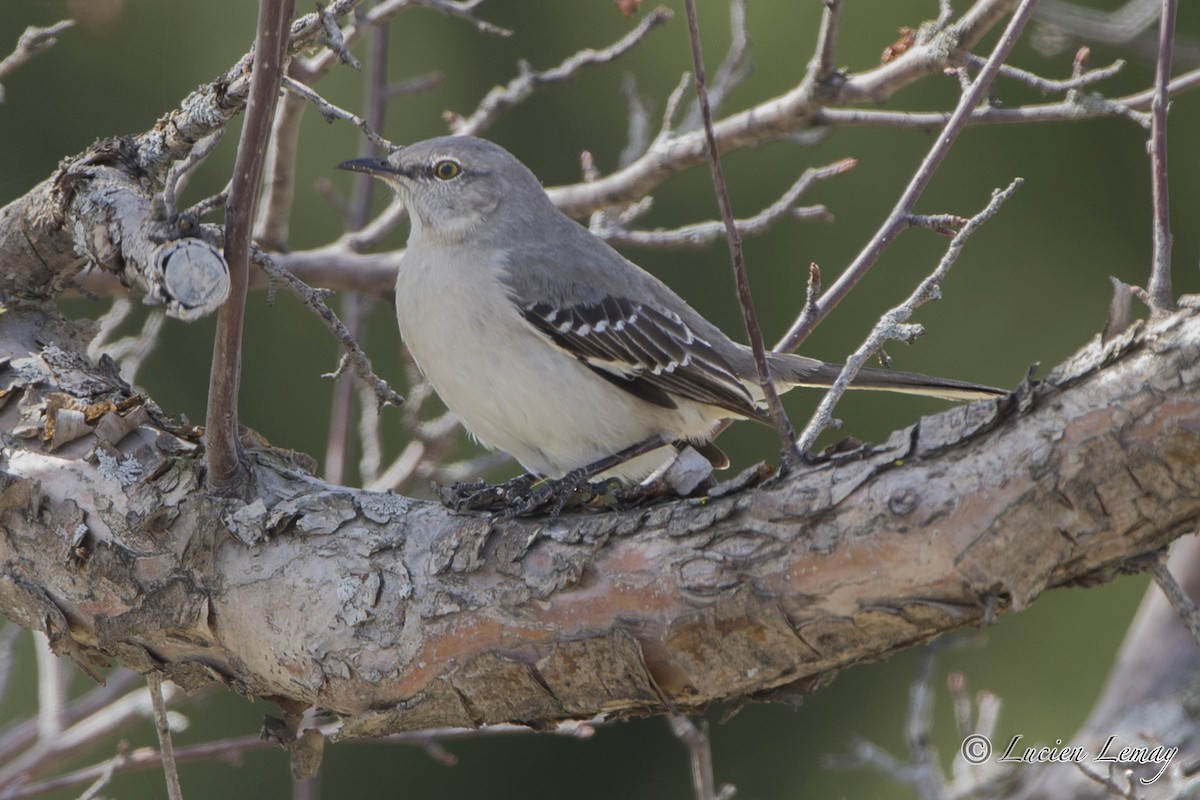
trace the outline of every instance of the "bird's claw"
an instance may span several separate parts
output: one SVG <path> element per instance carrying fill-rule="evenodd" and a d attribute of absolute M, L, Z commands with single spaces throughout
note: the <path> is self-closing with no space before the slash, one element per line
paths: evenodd
<path fill-rule="evenodd" d="M 487 484 L 483 480 L 435 487 L 438 496 L 443 505 L 457 513 L 476 511 L 492 512 L 504 517 L 532 516 L 540 514 L 555 516 L 568 509 L 577 510 L 611 505 L 624 492 L 613 481 L 589 482 L 585 474 L 571 473 L 561 478 L 540 480 L 527 474 L 501 484 Z"/>

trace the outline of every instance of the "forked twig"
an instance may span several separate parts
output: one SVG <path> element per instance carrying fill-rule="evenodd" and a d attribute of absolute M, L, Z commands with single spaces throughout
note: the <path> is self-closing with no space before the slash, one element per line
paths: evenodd
<path fill-rule="evenodd" d="M 998 211 L 1000 207 L 1021 185 L 1021 179 L 1015 179 L 1008 187 L 995 193 L 986 207 L 967 221 L 954 237 L 935 270 L 925 278 L 904 302 L 883 315 L 863 344 L 847 359 L 842 371 L 824 397 L 800 436 L 798 445 L 805 451 L 811 449 L 822 432 L 832 425 L 834 408 L 858 372 L 887 340 L 910 340 L 921 333 L 921 327 L 907 322 L 918 307 L 929 300 L 940 297 L 939 286 L 971 234 Z"/>

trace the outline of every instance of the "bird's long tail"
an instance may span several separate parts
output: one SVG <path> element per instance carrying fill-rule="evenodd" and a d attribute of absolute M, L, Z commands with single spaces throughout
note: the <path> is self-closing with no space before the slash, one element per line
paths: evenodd
<path fill-rule="evenodd" d="M 860 390 L 877 390 L 934 397 L 954 401 L 971 401 L 1004 397 L 1010 394 L 1002 389 L 974 383 L 895 370 L 876 368 L 862 368 L 849 387 Z M 828 387 L 835 381 L 843 367 L 796 355 L 772 353 L 768 357 L 772 372 L 784 383 L 793 386 Z"/>

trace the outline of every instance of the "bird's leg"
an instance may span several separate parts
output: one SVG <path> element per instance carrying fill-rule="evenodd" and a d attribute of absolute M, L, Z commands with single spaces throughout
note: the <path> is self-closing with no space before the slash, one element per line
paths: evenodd
<path fill-rule="evenodd" d="M 514 498 L 512 506 L 505 513 L 510 516 L 527 515 L 540 510 L 549 504 L 552 517 L 560 513 L 574 491 L 596 476 L 630 460 L 664 446 L 665 442 L 661 437 L 655 436 L 572 471 L 560 478 L 547 480 L 524 498 Z"/>

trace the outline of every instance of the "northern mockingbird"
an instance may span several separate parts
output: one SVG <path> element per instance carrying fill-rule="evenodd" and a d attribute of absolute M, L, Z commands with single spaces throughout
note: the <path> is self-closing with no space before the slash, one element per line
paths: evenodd
<path fill-rule="evenodd" d="M 445 136 L 398 148 L 385 158 L 360 158 L 338 165 L 382 179 L 398 193 L 411 215 L 411 232 L 396 284 L 396 309 L 401 336 L 427 380 L 475 439 L 511 454 L 532 475 L 556 478 L 597 465 L 608 475 L 637 480 L 666 462 L 680 443 L 692 442 L 719 467 L 724 455 L 709 443 L 722 419 L 747 418 L 770 424 L 750 347 L 732 341 L 669 288 L 556 208 L 531 170 L 495 143 L 473 137 Z M 885 369 L 863 369 L 853 386 L 968 401 L 1007 394 L 982 385 Z M 830 385 L 841 367 L 794 354 L 768 353 L 777 388 Z"/>

